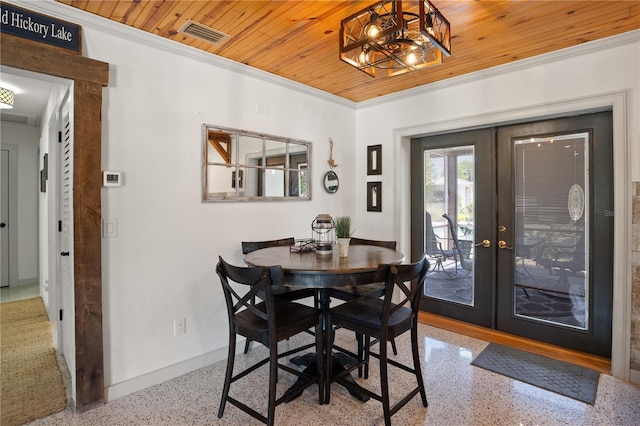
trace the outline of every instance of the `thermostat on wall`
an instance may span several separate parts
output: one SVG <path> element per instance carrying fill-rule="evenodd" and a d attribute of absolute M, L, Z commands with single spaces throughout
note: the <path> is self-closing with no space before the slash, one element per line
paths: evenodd
<path fill-rule="evenodd" d="M 103 186 L 107 187 L 108 186 L 120 186 L 122 185 L 121 180 L 121 172 L 111 171 L 104 171 L 103 174 Z"/>

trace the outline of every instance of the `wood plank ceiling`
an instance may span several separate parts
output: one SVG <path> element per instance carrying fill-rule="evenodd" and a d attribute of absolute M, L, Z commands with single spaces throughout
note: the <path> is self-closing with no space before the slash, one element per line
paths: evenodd
<path fill-rule="evenodd" d="M 338 52 L 338 40 L 341 20 L 375 1 L 294 0 L 282 1 L 125 0 L 56 0 L 86 11 L 289 79 L 356 102 L 368 100 L 407 89 L 538 55 L 640 28 L 640 1 L 505 1 L 431 0 L 452 24 L 452 55 L 439 65 L 393 77 L 371 77 L 340 60 Z M 188 18 L 231 36 L 218 46 L 177 32 Z"/>

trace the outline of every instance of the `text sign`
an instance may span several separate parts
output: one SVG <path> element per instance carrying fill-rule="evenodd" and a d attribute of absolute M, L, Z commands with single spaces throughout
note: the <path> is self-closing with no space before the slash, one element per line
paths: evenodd
<path fill-rule="evenodd" d="M 56 19 L 4 3 L 0 3 L 0 33 L 6 34 L 62 48 L 77 53 L 81 52 L 80 34 L 81 26 Z"/>

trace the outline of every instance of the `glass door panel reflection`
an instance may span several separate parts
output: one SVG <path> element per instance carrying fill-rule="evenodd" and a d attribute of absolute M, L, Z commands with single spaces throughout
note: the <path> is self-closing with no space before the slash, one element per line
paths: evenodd
<path fill-rule="evenodd" d="M 475 169 L 474 145 L 463 146 L 429 149 L 424 150 L 424 218 L 425 228 L 424 251 L 429 259 L 431 267 L 426 279 L 424 291 L 425 296 L 470 306 L 474 306 L 474 268 L 473 264 Z"/>
<path fill-rule="evenodd" d="M 589 281 L 587 264 L 589 234 L 589 199 L 590 191 L 588 177 L 588 133 L 574 133 L 550 137 L 514 140 L 515 239 L 513 248 L 515 263 L 513 282 L 514 308 L 513 314 L 532 320 L 586 330 L 588 323 L 589 301 Z"/>

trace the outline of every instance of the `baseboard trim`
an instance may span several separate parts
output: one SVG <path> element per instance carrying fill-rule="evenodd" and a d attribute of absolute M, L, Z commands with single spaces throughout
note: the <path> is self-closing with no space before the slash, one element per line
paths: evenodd
<path fill-rule="evenodd" d="M 421 311 L 418 318 L 419 322 L 425 324 L 482 340 L 500 344 L 566 362 L 595 370 L 605 374 L 611 375 L 611 359 L 577 351 L 513 335 L 499 331 L 478 326 L 460 321 Z"/>
<path fill-rule="evenodd" d="M 421 323 L 490 342 L 497 343 L 593 369 L 605 374 L 611 374 L 611 360 L 606 358 L 571 350 L 494 330 L 423 312 L 419 312 L 419 319 Z M 227 358 L 227 347 L 219 349 L 123 382 L 109 386 L 105 390 L 105 403 L 109 402 L 138 391 L 164 382 L 220 361 Z M 640 371 L 631 370 L 630 381 L 636 384 L 640 384 Z M 244 339 L 236 343 L 236 353 L 240 353 L 244 348 Z"/>
<path fill-rule="evenodd" d="M 164 382 L 207 366 L 227 358 L 228 353 L 227 346 L 161 369 L 106 387 L 105 392 L 105 403 L 109 402 L 130 394 Z M 236 353 L 241 353 L 244 349 L 244 338 L 236 343 Z"/>
<path fill-rule="evenodd" d="M 640 371 L 638 370 L 636 370 L 630 369 L 630 382 L 634 384 L 640 385 Z"/>

